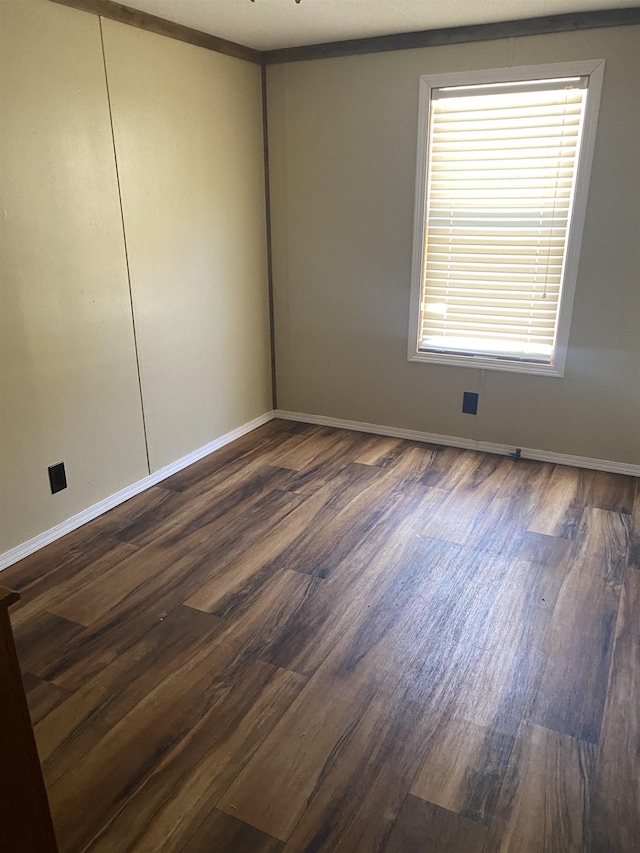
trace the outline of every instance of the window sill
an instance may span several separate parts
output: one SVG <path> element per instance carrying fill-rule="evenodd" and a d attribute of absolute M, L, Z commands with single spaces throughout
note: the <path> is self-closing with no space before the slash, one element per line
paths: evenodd
<path fill-rule="evenodd" d="M 514 361 L 486 356 L 460 355 L 418 351 L 409 354 L 408 361 L 471 368 L 557 377 L 562 377 L 564 372 L 558 364 L 542 364 L 520 361 Z"/>

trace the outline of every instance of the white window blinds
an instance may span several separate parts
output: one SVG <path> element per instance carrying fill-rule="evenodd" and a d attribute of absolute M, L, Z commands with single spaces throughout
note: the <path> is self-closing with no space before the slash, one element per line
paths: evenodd
<path fill-rule="evenodd" d="M 426 215 L 418 339 L 420 351 L 486 355 L 506 359 L 553 364 L 559 305 L 586 98 L 588 77 L 512 83 L 448 87 L 431 90 Z"/>

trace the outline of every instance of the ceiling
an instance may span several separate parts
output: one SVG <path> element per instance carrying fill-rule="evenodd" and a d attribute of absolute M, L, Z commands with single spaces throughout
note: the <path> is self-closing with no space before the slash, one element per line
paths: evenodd
<path fill-rule="evenodd" d="M 300 4 L 291 0 L 160 0 L 124 0 L 125 5 L 259 50 L 266 50 L 381 35 L 503 21 L 558 14 L 640 6 L 640 0 L 301 0 Z"/>

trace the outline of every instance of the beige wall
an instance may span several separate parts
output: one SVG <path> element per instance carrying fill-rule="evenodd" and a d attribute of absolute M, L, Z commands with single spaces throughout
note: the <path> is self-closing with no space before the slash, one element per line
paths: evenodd
<path fill-rule="evenodd" d="M 99 32 L 98 18 L 49 3 L 30 0 L 1 0 L 2 28 L 1 180 L 2 206 L 0 445 L 0 552 L 18 544 L 147 474 L 126 268 Z M 63 459 L 67 467 L 68 489 L 51 496 L 46 467 Z"/>
<path fill-rule="evenodd" d="M 105 19 L 103 31 L 132 287 L 151 468 L 157 469 L 271 409 L 261 77 L 260 67 Z"/>
<path fill-rule="evenodd" d="M 630 27 L 312 61 L 269 67 L 268 102 L 273 231 L 278 406 L 283 409 L 622 462 L 640 463 L 640 115 L 637 90 L 640 74 L 640 27 Z M 606 59 L 604 87 L 566 371 L 564 379 L 407 362 L 407 347 L 417 123 L 418 82 L 420 74 L 595 58 Z M 460 414 L 463 390 L 481 392 L 478 417 Z"/>
<path fill-rule="evenodd" d="M 98 17 L 42 0 L 1 0 L 2 245 L 0 323 L 0 554 L 147 475 L 148 471 L 123 233 Z M 154 471 L 270 409 L 268 322 L 266 288 L 263 167 L 259 68 L 243 62 L 105 21 L 105 41 L 122 187 L 151 465 Z M 53 497 L 48 490 L 47 465 L 65 461 L 69 487 Z"/>

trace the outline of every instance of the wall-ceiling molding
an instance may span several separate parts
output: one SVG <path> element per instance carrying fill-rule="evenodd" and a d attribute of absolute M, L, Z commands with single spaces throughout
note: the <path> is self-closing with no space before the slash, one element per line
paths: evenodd
<path fill-rule="evenodd" d="M 54 2 L 126 24 L 220 53 L 261 65 L 264 64 L 264 56 L 262 52 L 234 42 L 143 12 L 109 0 L 51 0 Z"/>
<path fill-rule="evenodd" d="M 640 8 L 634 7 L 623 9 L 573 13 L 501 22 L 420 31 L 304 46 L 271 50 L 264 53 L 266 63 L 271 64 L 418 48 L 528 36 L 640 24 Z"/>
<path fill-rule="evenodd" d="M 278 64 L 299 61 L 454 44 L 640 24 L 640 7 L 555 15 L 492 23 L 419 31 L 278 49 L 263 52 L 126 6 L 109 0 L 50 0 L 55 2 L 211 50 L 262 65 Z"/>

